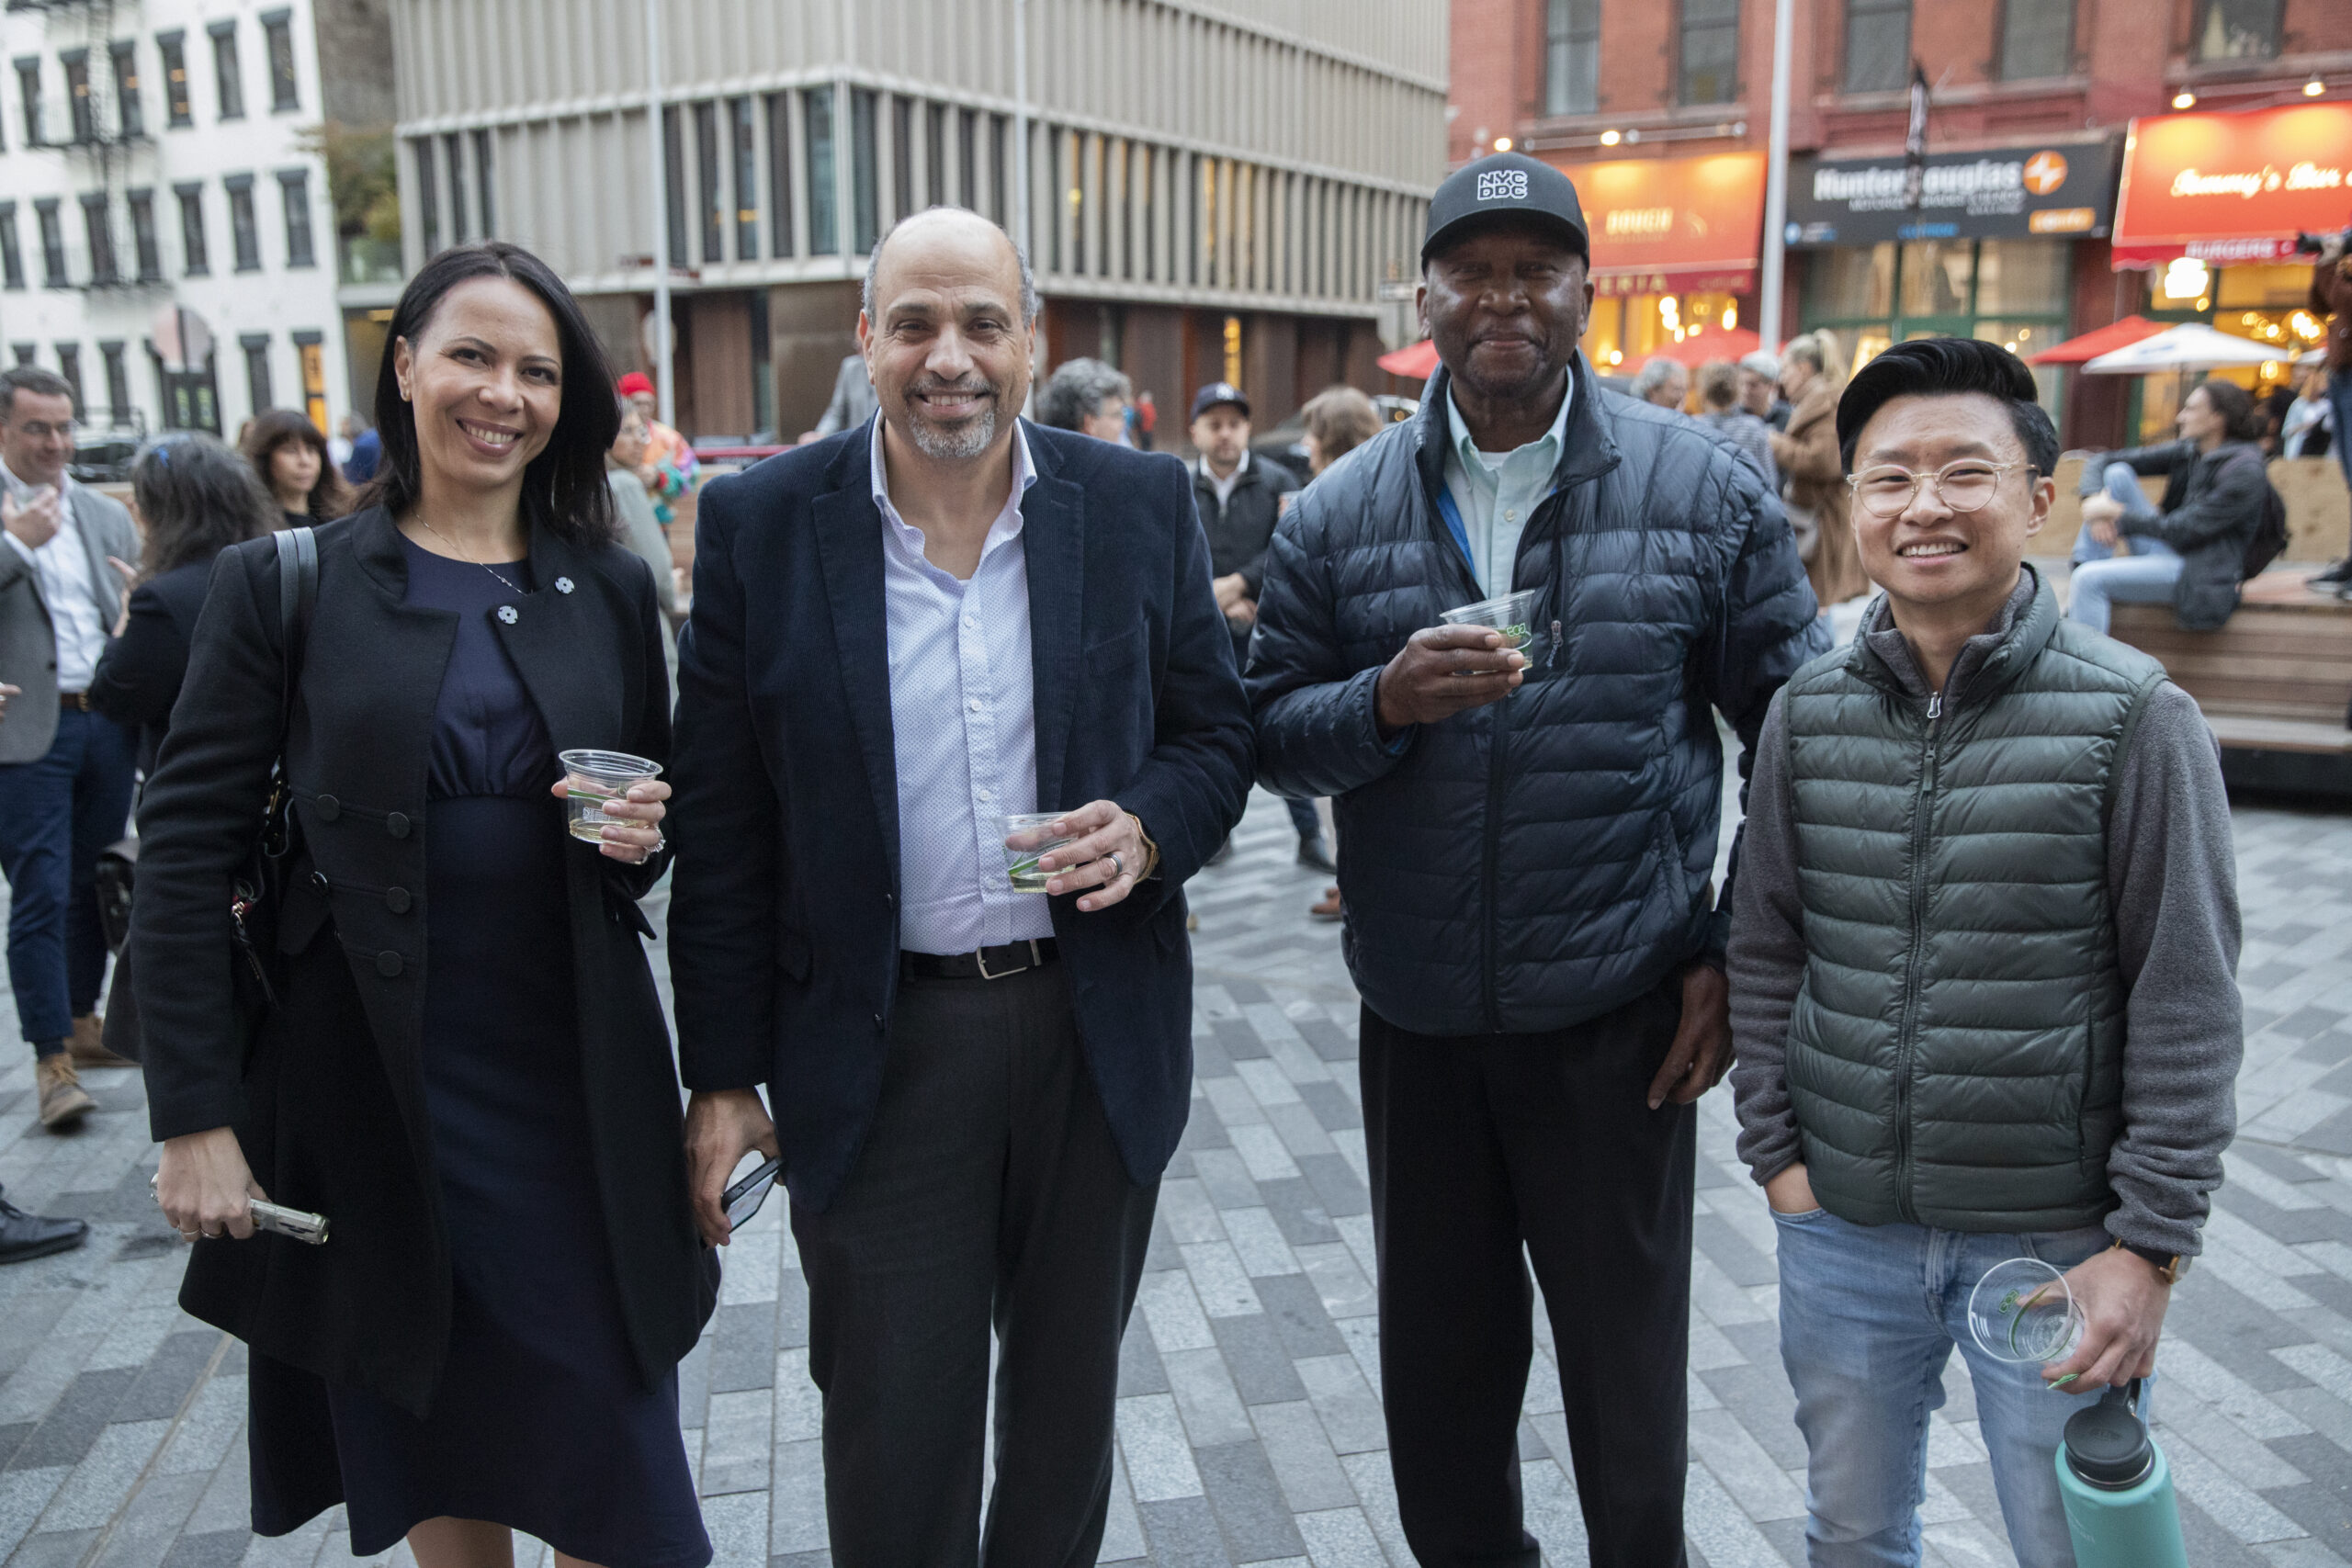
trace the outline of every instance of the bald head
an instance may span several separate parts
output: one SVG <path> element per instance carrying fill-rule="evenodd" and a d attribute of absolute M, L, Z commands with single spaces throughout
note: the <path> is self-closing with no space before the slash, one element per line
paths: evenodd
<path fill-rule="evenodd" d="M 885 421 L 927 457 L 950 462 L 984 459 L 1011 437 L 1015 417 L 1027 400 L 1035 295 L 1025 263 L 1004 231 L 967 209 L 941 208 L 917 214 L 896 226 L 870 256 L 858 328 L 859 341 Z"/>
<path fill-rule="evenodd" d="M 1002 228 L 969 209 L 938 205 L 899 221 L 876 244 L 870 255 L 863 284 L 861 308 L 871 319 L 890 284 L 884 273 L 903 255 L 933 256 L 944 243 L 964 264 L 976 269 L 1001 265 L 1012 267 L 1012 287 L 1023 326 L 1033 325 L 1040 307 L 1028 261 Z"/>

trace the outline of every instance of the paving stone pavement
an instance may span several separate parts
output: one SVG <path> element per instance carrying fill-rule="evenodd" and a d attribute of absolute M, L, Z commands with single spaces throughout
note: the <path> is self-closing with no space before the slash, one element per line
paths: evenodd
<path fill-rule="evenodd" d="M 1295 865 L 1280 803 L 1258 795 L 1229 860 L 1194 883 L 1197 1065 L 1191 1127 L 1168 1177 L 1122 1371 L 1117 1471 L 1103 1562 L 1297 1568 L 1405 1568 L 1378 1403 L 1372 1244 L 1356 1070 L 1357 1007 L 1332 927 L 1305 918 L 1325 879 Z M 2251 807 L 2237 813 L 2249 1053 L 2239 1092 L 2243 1122 L 2201 1266 L 2179 1289 L 2163 1349 L 2158 1412 L 2198 1568 L 2339 1568 L 2352 1561 L 2352 817 Z M 248 1533 L 243 1348 L 175 1308 L 182 1257 L 146 1190 L 154 1160 L 134 1073 L 88 1074 L 102 1111 L 79 1136 L 51 1137 L 34 1130 L 31 1064 L 11 1037 L 0 1054 L 0 1181 L 17 1202 L 91 1221 L 94 1239 L 81 1251 L 0 1270 L 0 1557 L 9 1568 L 326 1568 L 350 1559 L 341 1510 L 274 1541 Z M 1735 1156 L 1728 1096 L 1702 1101 L 1693 1312 L 1689 1530 L 1694 1564 L 1746 1568 L 1803 1563 L 1803 1454 L 1776 1349 L 1773 1225 Z M 819 1403 L 807 1373 L 805 1289 L 780 1203 L 772 1203 L 731 1250 L 720 1309 L 681 1377 L 685 1433 L 723 1568 L 811 1568 L 828 1562 L 817 1442 Z M 1944 1568 L 2010 1567 L 1964 1371 L 1956 1359 L 1931 1432 L 1927 1560 Z M 1530 1524 L 1559 1568 L 1586 1561 L 1546 1325 L 1541 1310 L 1521 1450 Z"/>

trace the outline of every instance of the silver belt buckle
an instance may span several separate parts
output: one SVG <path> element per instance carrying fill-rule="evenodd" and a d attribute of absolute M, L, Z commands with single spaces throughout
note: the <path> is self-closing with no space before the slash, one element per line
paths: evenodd
<path fill-rule="evenodd" d="M 993 973 L 989 970 L 985 955 L 985 948 L 975 950 L 974 956 L 980 977 L 989 981 L 1003 978 L 1040 966 L 1042 962 L 1038 953 L 1037 939 L 1026 939 L 1026 944 L 1029 948 L 1031 962 L 1022 967 Z"/>

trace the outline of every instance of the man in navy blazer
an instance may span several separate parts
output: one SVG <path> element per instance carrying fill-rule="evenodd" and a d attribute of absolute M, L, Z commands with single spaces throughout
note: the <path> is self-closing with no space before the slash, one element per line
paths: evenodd
<path fill-rule="evenodd" d="M 810 1371 L 821 1390 L 831 1560 L 842 1568 L 1093 1562 L 1107 1513 L 1119 1345 L 1141 1271 L 1159 1179 L 1183 1128 L 1190 1095 L 1191 966 L 1182 886 L 1239 818 L 1252 773 L 1251 727 L 1182 464 L 1023 422 L 1037 299 L 1024 263 L 1001 230 L 964 209 L 933 209 L 902 222 L 872 254 L 858 332 L 880 405 L 875 421 L 710 484 L 699 502 L 694 612 L 680 649 L 670 943 L 697 1220 L 714 1244 L 730 1235 L 720 1191 L 747 1152 L 781 1153 L 810 1302 Z M 1057 812 L 1045 894 L 1017 892 L 1008 875 L 1005 815 Z M 981 1495 L 991 1325 L 999 1337 L 997 1487 L 982 1540 Z"/>

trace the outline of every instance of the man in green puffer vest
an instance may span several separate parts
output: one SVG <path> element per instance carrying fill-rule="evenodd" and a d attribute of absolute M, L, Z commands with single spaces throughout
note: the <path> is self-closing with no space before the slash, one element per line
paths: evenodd
<path fill-rule="evenodd" d="M 1994 344 L 1939 338 L 1895 345 L 1853 378 L 1836 416 L 1863 567 L 1886 591 L 1866 612 L 1856 642 L 1802 668 L 1774 699 L 1756 752 L 1728 953 L 1741 1156 L 1766 1191 L 1778 1232 L 1782 1352 L 1809 1450 L 1809 1559 L 1817 1568 L 1918 1562 L 1928 1421 L 1953 1345 L 1966 1357 L 1996 1490 L 2019 1568 L 2070 1568 L 2074 1562 L 2052 1460 L 2065 1419 L 2106 1386 L 2151 1373 L 2169 1290 L 2198 1246 L 2232 1130 L 2244 1024 L 2234 975 L 2240 935 L 2229 814 L 2215 743 L 2194 704 L 2151 659 L 2062 617 L 2052 589 L 2022 558 L 2050 510 L 2058 442 L 2023 364 Z M 1966 1331 L 1970 1291 L 1994 1264 L 2024 1255 L 2061 1269 L 2085 1319 L 2078 1347 L 2047 1367 L 1995 1359 Z"/>

